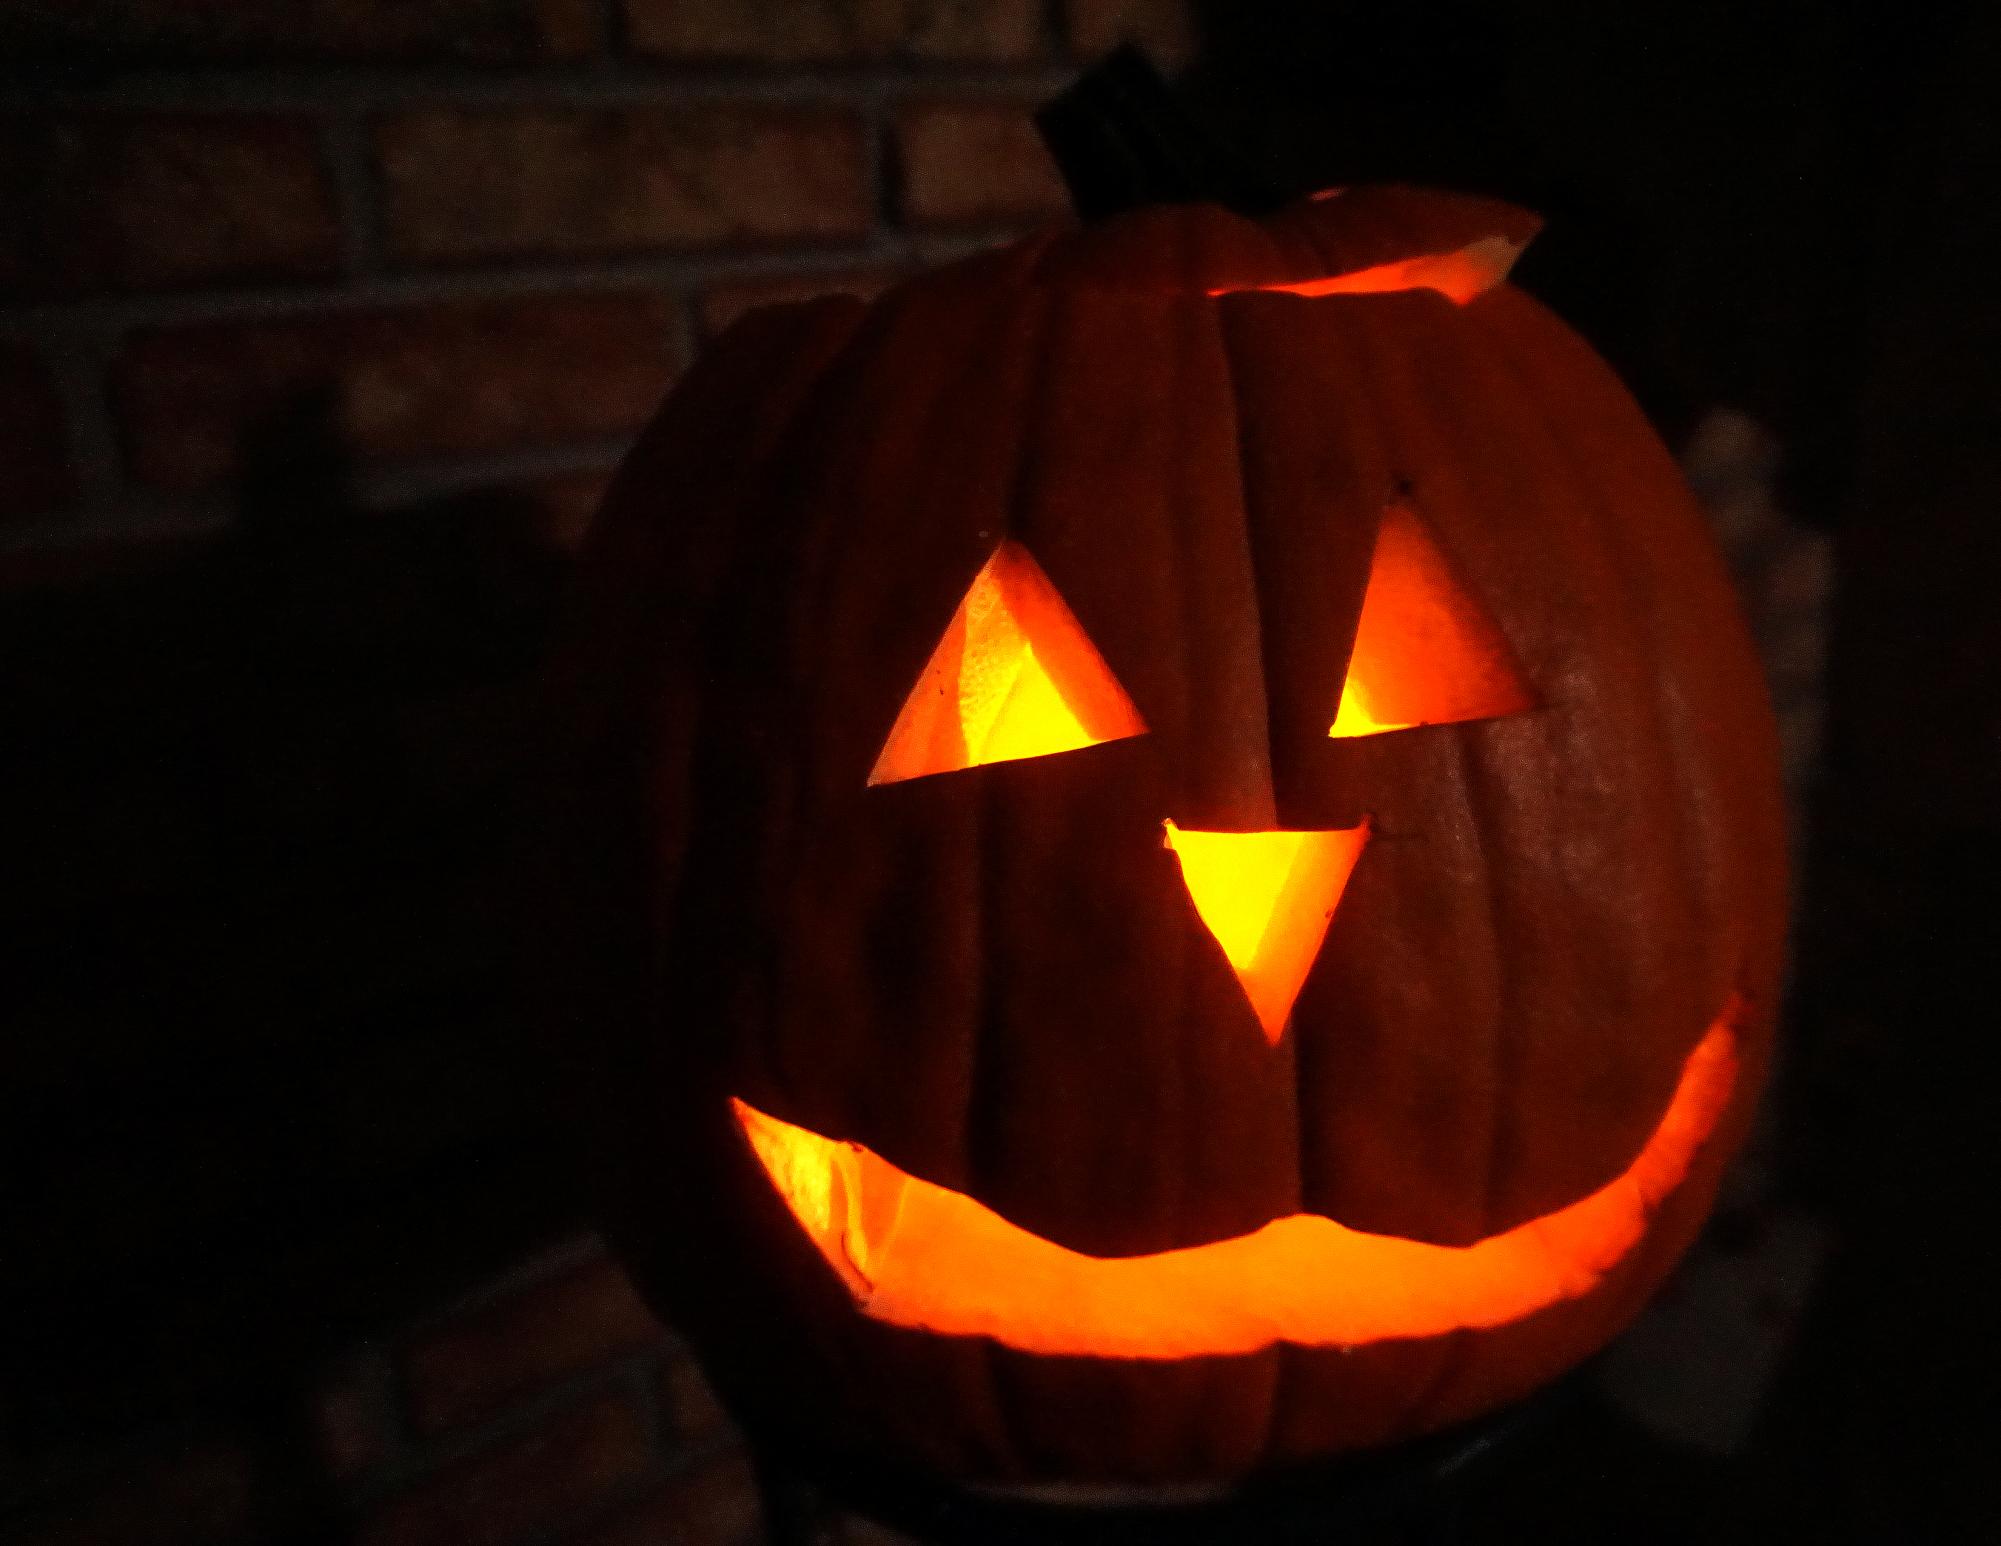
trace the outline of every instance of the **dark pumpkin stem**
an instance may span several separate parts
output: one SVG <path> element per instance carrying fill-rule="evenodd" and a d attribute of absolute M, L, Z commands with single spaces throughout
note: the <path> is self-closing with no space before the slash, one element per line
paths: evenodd
<path fill-rule="evenodd" d="M 1036 125 L 1066 184 L 1078 216 L 1088 222 L 1147 205 L 1206 201 L 1219 203 L 1247 216 L 1268 213 L 1284 202 L 1281 196 L 1238 156 L 1195 123 L 1177 103 L 1165 79 L 1141 50 L 1129 44 L 1111 53 L 1036 113 Z"/>

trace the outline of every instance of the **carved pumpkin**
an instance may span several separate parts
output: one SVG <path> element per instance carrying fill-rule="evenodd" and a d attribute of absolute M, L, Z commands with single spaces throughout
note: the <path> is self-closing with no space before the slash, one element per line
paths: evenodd
<path fill-rule="evenodd" d="M 1717 556 L 1669 457 L 1603 363 L 1504 274 L 1536 222 L 1488 201 L 1383 187 L 1312 199 L 1258 223 L 1204 205 L 1147 210 L 1025 243 L 907 283 L 870 306 L 840 298 L 753 313 L 691 371 L 622 471 L 590 546 L 565 691 L 575 711 L 572 911 L 581 918 L 574 1032 L 593 1041 L 618 1245 L 747 1420 L 823 1446 L 979 1481 L 1214 1481 L 1439 1428 L 1525 1394 L 1600 1346 L 1631 1316 L 1695 1231 L 1762 1082 L 1781 939 L 1784 889 L 1774 750 L 1758 669 Z"/>

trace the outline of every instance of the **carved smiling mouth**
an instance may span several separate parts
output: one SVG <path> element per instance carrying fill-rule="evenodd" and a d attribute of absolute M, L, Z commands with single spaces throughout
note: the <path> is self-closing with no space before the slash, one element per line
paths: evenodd
<path fill-rule="evenodd" d="M 1245 1354 L 1275 1343 L 1350 1345 L 1500 1325 L 1588 1292 L 1642 1239 L 1654 1208 L 1679 1185 L 1728 1104 L 1737 1078 L 1739 998 L 1733 997 L 1686 1059 L 1677 1088 L 1651 1135 L 1623 1174 L 1578 1201 L 1466 1246 L 1446 1246 L 1354 1230 L 1318 1214 L 1288 1214 L 1244 1235 L 1150 1255 L 1106 1259 L 1072 1251 L 1004 1219 L 972 1197 L 908 1174 L 866 1147 L 816 1134 L 733 1100 L 736 1119 L 772 1184 L 865 1315 L 892 1325 L 946 1335 L 985 1336 L 1026 1353 L 1143 1359 Z"/>

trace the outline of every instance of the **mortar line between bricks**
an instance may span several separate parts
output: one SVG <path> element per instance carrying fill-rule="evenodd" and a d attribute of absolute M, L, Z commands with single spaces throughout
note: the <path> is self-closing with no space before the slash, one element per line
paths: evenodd
<path fill-rule="evenodd" d="M 614 71 L 626 67 L 634 52 L 626 0 L 595 0 L 600 46 L 595 63 L 601 71 Z"/>
<path fill-rule="evenodd" d="M 354 475 L 357 493 L 364 511 L 383 515 L 399 508 L 518 483 L 576 475 L 609 473 L 623 456 L 632 437 L 620 437 L 558 446 L 358 468 Z M 582 1251 L 567 1267 L 590 1260 L 590 1253 Z M 522 1287 L 536 1280 L 523 1279 Z"/>
<path fill-rule="evenodd" d="M 1042 45 L 1056 53 L 1059 57 L 1074 54 L 1077 48 L 1072 21 L 1072 6 L 1064 0 L 1041 0 L 1039 17 Z"/>
<path fill-rule="evenodd" d="M 825 246 L 681 252 L 648 256 L 537 260 L 368 274 L 340 284 L 301 284 L 84 298 L 0 307 L 0 328 L 30 332 L 79 325 L 108 329 L 274 318 L 309 313 L 631 288 L 701 286 L 743 280 L 839 275 L 855 267 L 922 260 L 930 252 L 969 252 L 1021 234 L 1017 224 L 976 231 L 877 230 L 864 242 Z"/>
<path fill-rule="evenodd" d="M 1029 60 L 1018 66 L 941 62 L 856 65 L 852 67 L 755 68 L 585 63 L 529 69 L 196 70 L 128 75 L 99 85 L 47 84 L 17 79 L 7 81 L 9 112 L 114 110 L 260 114 L 471 106 L 581 108 L 629 105 L 858 105 L 874 95 L 921 97 L 934 92 L 957 100 L 1040 101 L 1073 82 L 1079 66 Z"/>
<path fill-rule="evenodd" d="M 191 500 L 165 500 L 143 496 L 109 506 L 83 506 L 46 516 L 19 518 L 0 527 L 0 556 L 51 555 L 112 541 L 136 548 L 150 544 L 208 540 L 222 533 L 232 519 L 226 496 Z"/>
<path fill-rule="evenodd" d="M 868 207 L 875 230 L 893 230 L 895 212 L 890 206 L 892 140 L 894 133 L 894 111 L 890 93 L 878 91 L 855 104 L 862 120 L 864 180 Z"/>

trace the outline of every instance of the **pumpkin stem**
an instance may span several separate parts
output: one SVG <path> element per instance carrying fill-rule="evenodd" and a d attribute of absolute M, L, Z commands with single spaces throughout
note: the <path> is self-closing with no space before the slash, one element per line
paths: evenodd
<path fill-rule="evenodd" d="M 1036 112 L 1035 123 L 1068 189 L 1078 216 L 1088 222 L 1155 203 L 1216 202 L 1247 216 L 1265 215 L 1285 200 L 1239 156 L 1196 123 L 1175 100 L 1167 81 L 1140 48 L 1127 44 L 1109 54 Z"/>

